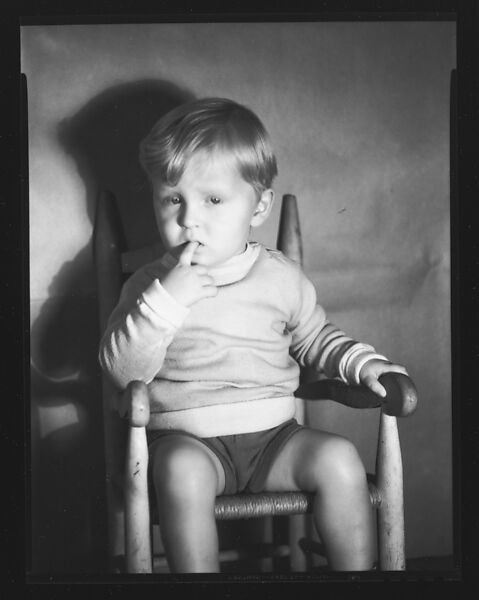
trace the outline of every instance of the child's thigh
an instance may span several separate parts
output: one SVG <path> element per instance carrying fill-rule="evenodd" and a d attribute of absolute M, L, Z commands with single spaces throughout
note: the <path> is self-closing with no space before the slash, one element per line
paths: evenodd
<path fill-rule="evenodd" d="M 265 491 L 292 491 L 296 490 L 315 491 L 322 485 L 329 485 L 333 479 L 346 475 L 357 473 L 362 476 L 364 468 L 355 447 L 349 440 L 341 436 L 318 430 L 303 428 L 293 435 L 280 450 L 271 467 L 265 483 Z"/>
<path fill-rule="evenodd" d="M 174 489 L 176 483 L 185 493 L 188 486 L 201 488 L 205 492 L 212 490 L 215 495 L 222 493 L 225 485 L 225 474 L 221 462 L 214 452 L 198 439 L 183 434 L 171 434 L 156 440 L 154 450 L 151 456 L 151 471 L 155 487 Z"/>

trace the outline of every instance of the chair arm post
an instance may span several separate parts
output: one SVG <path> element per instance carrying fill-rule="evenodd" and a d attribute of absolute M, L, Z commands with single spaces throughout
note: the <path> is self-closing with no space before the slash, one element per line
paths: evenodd
<path fill-rule="evenodd" d="M 396 571 L 405 570 L 404 508 L 403 491 L 403 474 L 400 444 L 396 417 L 387 415 L 381 410 L 379 430 L 379 435 L 376 464 L 376 483 L 381 499 L 381 503 L 378 509 L 378 544 L 379 566 L 382 571 Z"/>
<path fill-rule="evenodd" d="M 125 466 L 125 530 L 126 552 L 126 568 L 128 573 L 152 573 L 152 557 L 150 527 L 150 516 L 147 475 L 148 469 L 148 451 L 145 427 L 149 420 L 149 408 L 148 391 L 145 384 L 136 380 L 129 384 L 122 396 L 120 410 L 129 420 Z"/>

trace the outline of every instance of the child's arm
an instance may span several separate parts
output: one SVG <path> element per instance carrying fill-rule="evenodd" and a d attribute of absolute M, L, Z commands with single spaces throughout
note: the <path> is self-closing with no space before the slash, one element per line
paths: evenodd
<path fill-rule="evenodd" d="M 119 303 L 110 317 L 107 327 L 100 344 L 99 360 L 103 368 L 120 388 L 124 388 L 131 380 L 139 380 L 147 383 L 151 382 L 162 366 L 167 349 L 189 312 L 189 307 L 202 298 L 215 295 L 217 290 L 203 267 L 191 266 L 191 259 L 194 252 L 194 245 L 188 244 L 183 250 L 175 267 L 166 273 L 155 272 L 154 264 L 141 273 L 133 275 L 123 288 Z"/>
<path fill-rule="evenodd" d="M 378 380 L 381 374 L 392 371 L 407 374 L 404 367 L 389 362 L 387 358 L 377 353 L 372 346 L 358 342 L 347 336 L 337 327 L 328 321 L 323 308 L 317 304 L 316 292 L 312 283 L 301 273 L 298 288 L 297 304 L 289 328 L 292 333 L 291 352 L 301 366 L 308 366 L 319 372 L 323 372 L 329 377 L 339 377 L 348 384 L 363 384 L 381 396 L 385 396 L 385 390 Z"/>
<path fill-rule="evenodd" d="M 124 286 L 119 303 L 109 318 L 107 328 L 100 343 L 99 358 L 102 368 L 108 373 L 115 384 L 122 389 L 132 380 L 139 380 L 149 384 L 163 364 L 166 351 L 174 336 L 189 311 L 174 300 L 161 285 L 159 279 L 147 279 L 146 276 L 139 278 L 134 276 Z"/>

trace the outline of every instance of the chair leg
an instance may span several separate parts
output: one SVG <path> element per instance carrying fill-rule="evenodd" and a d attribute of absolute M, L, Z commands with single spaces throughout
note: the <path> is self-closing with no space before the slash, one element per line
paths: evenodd
<path fill-rule="evenodd" d="M 152 559 L 150 529 L 150 518 L 147 475 L 148 455 L 145 427 L 130 427 L 128 435 L 125 481 L 125 537 L 127 573 L 152 573 Z"/>
<path fill-rule="evenodd" d="M 123 560 L 121 560 L 125 553 L 125 537 L 124 524 L 125 520 L 123 500 L 123 488 L 118 490 L 112 481 L 107 481 L 107 488 L 108 516 L 108 568 L 109 572 L 120 573 L 124 570 Z"/>
<path fill-rule="evenodd" d="M 403 475 L 401 453 L 396 418 L 385 414 L 381 412 L 380 421 L 376 468 L 376 482 L 381 498 L 381 504 L 378 509 L 378 541 L 379 569 L 385 571 L 396 571 L 405 570 L 404 502 L 403 497 Z"/>
<path fill-rule="evenodd" d="M 307 556 L 301 546 L 300 541 L 310 536 L 307 525 L 307 515 L 294 515 L 289 517 L 288 518 L 288 525 L 290 552 L 290 568 L 292 572 L 307 572 L 310 566 Z"/>

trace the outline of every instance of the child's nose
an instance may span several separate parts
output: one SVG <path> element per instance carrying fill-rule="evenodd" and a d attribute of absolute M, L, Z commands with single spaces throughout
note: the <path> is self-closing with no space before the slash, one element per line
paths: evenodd
<path fill-rule="evenodd" d="M 193 204 L 187 203 L 185 202 L 182 206 L 179 216 L 179 222 L 180 226 L 187 228 L 198 226 L 200 222 L 201 218 L 199 207 L 198 207 Z"/>

